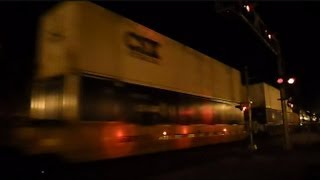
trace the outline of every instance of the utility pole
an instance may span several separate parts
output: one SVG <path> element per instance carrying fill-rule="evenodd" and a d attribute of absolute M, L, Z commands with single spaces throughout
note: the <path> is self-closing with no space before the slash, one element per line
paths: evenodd
<path fill-rule="evenodd" d="M 249 67 L 245 66 L 245 75 L 246 91 L 246 99 L 248 107 L 248 120 L 249 130 L 250 142 L 249 147 L 248 147 L 250 151 L 254 151 L 258 149 L 257 148 L 256 144 L 254 144 L 253 134 L 253 130 L 252 115 L 252 111 L 251 107 L 252 102 L 250 98 L 249 87 L 249 77 L 248 68 Z"/>

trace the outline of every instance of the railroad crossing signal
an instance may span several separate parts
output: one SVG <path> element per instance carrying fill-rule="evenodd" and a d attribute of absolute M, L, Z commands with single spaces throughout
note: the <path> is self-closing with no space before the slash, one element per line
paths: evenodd
<path fill-rule="evenodd" d="M 249 109 L 249 104 L 247 103 L 241 102 L 243 103 L 239 103 L 241 104 L 234 106 L 239 109 L 243 112 Z"/>

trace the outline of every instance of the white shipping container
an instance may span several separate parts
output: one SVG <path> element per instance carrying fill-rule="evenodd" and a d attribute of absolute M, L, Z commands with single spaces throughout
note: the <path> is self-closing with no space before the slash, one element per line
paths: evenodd
<path fill-rule="evenodd" d="M 213 98 L 236 102 L 242 101 L 243 88 L 241 82 L 241 77 L 239 71 L 199 52 L 152 30 L 94 4 L 94 3 L 82 1 L 70 1 L 68 2 L 63 2 L 43 16 L 41 20 L 38 47 L 38 61 L 41 67 L 37 74 L 37 78 L 44 78 L 64 74 L 77 72 L 98 75 L 117 79 L 122 81 L 165 89 L 180 92 Z"/>

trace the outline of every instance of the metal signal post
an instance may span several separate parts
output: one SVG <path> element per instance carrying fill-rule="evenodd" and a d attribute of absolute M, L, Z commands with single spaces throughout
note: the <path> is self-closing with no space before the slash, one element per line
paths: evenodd
<path fill-rule="evenodd" d="M 254 8 L 253 4 L 244 3 L 240 0 L 239 2 L 216 2 L 216 10 L 218 13 L 231 12 L 236 15 L 241 17 L 241 18 L 260 38 L 265 44 L 277 57 L 277 65 L 278 73 L 279 77 L 285 77 L 284 65 L 284 61 L 282 57 L 281 52 L 280 44 L 276 37 L 270 33 L 266 26 L 258 14 L 253 10 Z M 288 120 L 286 106 L 286 99 L 285 82 L 280 85 L 280 95 L 282 114 L 283 123 L 284 137 L 284 148 L 287 150 L 291 149 L 291 145 L 289 139 L 289 133 Z M 250 119 L 250 114 L 249 117 Z"/>
<path fill-rule="evenodd" d="M 253 135 L 253 131 L 252 114 L 251 104 L 252 104 L 250 97 L 249 88 L 249 79 L 248 68 L 249 67 L 245 66 L 245 75 L 246 91 L 246 99 L 248 107 L 248 117 L 249 133 L 250 139 L 249 150 L 253 151 L 258 149 L 257 148 L 257 147 L 255 143 L 254 142 Z"/>

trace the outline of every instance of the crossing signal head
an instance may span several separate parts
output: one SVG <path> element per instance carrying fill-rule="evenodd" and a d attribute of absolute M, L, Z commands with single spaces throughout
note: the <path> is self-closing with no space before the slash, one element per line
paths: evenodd
<path fill-rule="evenodd" d="M 243 6 L 248 13 L 252 12 L 253 10 L 253 6 L 250 4 L 244 4 Z"/>
<path fill-rule="evenodd" d="M 234 106 L 239 109 L 243 112 L 247 110 L 248 109 L 248 105 L 245 103 L 239 103 L 241 104 Z"/>
<path fill-rule="evenodd" d="M 293 78 L 289 78 L 287 82 L 289 83 L 287 84 L 294 84 L 295 80 L 295 78 L 291 77 Z"/>
<path fill-rule="evenodd" d="M 282 78 L 278 78 L 277 81 L 278 84 L 282 84 L 284 81 L 284 79 Z"/>

